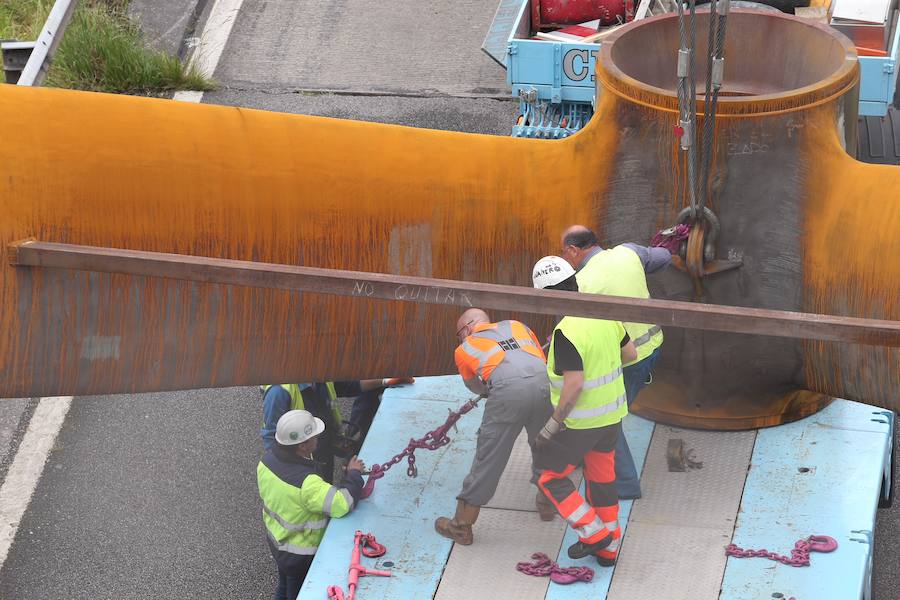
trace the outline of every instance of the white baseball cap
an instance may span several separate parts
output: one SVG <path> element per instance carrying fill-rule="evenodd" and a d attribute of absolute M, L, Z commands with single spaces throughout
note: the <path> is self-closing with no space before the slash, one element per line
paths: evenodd
<path fill-rule="evenodd" d="M 305 410 L 290 410 L 280 417 L 276 425 L 275 438 L 278 443 L 284 445 L 296 445 L 304 442 L 322 433 L 325 429 L 325 425 L 323 421 Z"/>
<path fill-rule="evenodd" d="M 538 261 L 534 266 L 533 271 L 533 285 L 535 288 L 542 289 L 559 284 L 575 274 L 573 267 L 563 258 L 556 256 L 545 256 Z"/>

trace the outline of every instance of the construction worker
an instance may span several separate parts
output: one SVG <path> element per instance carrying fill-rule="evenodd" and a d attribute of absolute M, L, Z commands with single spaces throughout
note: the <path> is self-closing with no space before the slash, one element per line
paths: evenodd
<path fill-rule="evenodd" d="M 508 320 L 492 323 L 484 310 L 473 308 L 464 312 L 457 322 L 457 337 L 460 343 L 455 352 L 455 360 L 460 374 L 469 391 L 486 397 L 482 421 L 478 434 L 474 461 L 457 497 L 457 506 L 454 518 L 441 517 L 436 520 L 435 529 L 441 535 L 463 545 L 473 543 L 472 529 L 481 508 L 493 497 L 516 440 L 524 426 L 531 442 L 550 414 L 549 397 L 550 393 L 544 354 L 536 337 L 528 327 L 517 321 Z M 536 504 L 542 519 L 553 520 L 555 510 L 543 494 L 537 493 Z"/>
<path fill-rule="evenodd" d="M 617 558 L 621 535 L 618 519 L 618 497 L 615 486 L 615 445 L 621 434 L 621 422 L 627 412 L 622 365 L 635 359 L 638 352 L 621 322 L 566 316 L 555 326 L 548 355 L 547 369 L 551 384 L 551 402 L 555 410 L 535 439 L 535 463 L 539 470 L 538 485 L 578 534 L 578 541 L 567 549 L 569 557 L 575 559 L 595 555 L 600 566 L 612 566 Z M 533 283 L 536 288 L 578 291 L 575 269 L 562 258 L 550 255 L 537 262 L 533 271 Z M 569 476 L 583 461 L 587 500 L 578 492 Z"/>
<path fill-rule="evenodd" d="M 604 250 L 591 230 L 581 225 L 576 225 L 567 229 L 562 236 L 563 257 L 576 270 L 578 287 L 581 292 L 641 298 L 650 298 L 645 275 L 661 270 L 671 264 L 670 252 L 664 248 L 647 247 L 632 243 L 627 243 Z M 651 380 L 651 372 L 658 359 L 663 341 L 663 332 L 657 324 L 623 323 L 638 352 L 636 359 L 625 364 L 623 370 L 626 395 L 629 406 L 635 401 L 639 393 Z M 622 434 L 616 447 L 616 485 L 620 499 L 636 499 L 641 497 L 640 479 L 626 439 Z"/>
<path fill-rule="evenodd" d="M 275 595 L 276 600 L 296 598 L 324 534 L 329 517 L 341 518 L 349 514 L 360 500 L 364 483 L 362 475 L 366 465 L 355 456 L 350 459 L 340 486 L 334 486 L 326 482 L 317 462 L 313 457 L 320 437 L 327 428 L 323 421 L 305 410 L 290 410 L 280 417 L 276 426 L 273 445 L 265 454 L 257 467 L 258 487 L 263 506 L 263 516 L 269 548 L 278 570 L 279 580 Z"/>
<path fill-rule="evenodd" d="M 359 437 L 360 442 L 364 440 L 373 421 L 381 402 L 381 396 L 386 388 L 415 383 L 415 379 L 411 377 L 396 377 L 382 380 L 382 386 L 365 391 L 353 399 L 350 416 L 347 420 L 345 431 L 347 436 L 351 438 Z"/>
<path fill-rule="evenodd" d="M 263 393 L 263 411 L 264 421 L 260 433 L 266 450 L 272 449 L 275 442 L 274 435 L 277 423 L 281 416 L 290 410 L 307 410 L 326 423 L 326 433 L 319 442 L 315 457 L 322 465 L 325 480 L 331 482 L 333 478 L 335 452 L 338 441 L 344 441 L 340 435 L 342 415 L 336 398 L 355 396 L 392 385 L 398 385 L 411 380 L 393 378 L 352 381 L 264 385 L 261 389 Z"/>

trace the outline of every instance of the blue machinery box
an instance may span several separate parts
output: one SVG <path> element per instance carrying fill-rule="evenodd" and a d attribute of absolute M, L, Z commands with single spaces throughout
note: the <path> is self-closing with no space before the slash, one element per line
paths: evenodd
<path fill-rule="evenodd" d="M 507 81 L 514 96 L 520 99 L 523 116 L 513 129 L 513 137 L 562 138 L 572 134 L 585 124 L 592 114 L 595 95 L 594 62 L 601 44 L 593 43 L 569 43 L 529 39 L 530 15 L 529 0 L 502 0 L 483 46 L 484 50 L 507 69 Z M 900 27 L 894 27 L 887 57 L 864 56 L 859 58 L 861 73 L 859 111 L 860 116 L 885 116 L 893 98 L 897 79 L 896 61 L 900 42 Z"/>

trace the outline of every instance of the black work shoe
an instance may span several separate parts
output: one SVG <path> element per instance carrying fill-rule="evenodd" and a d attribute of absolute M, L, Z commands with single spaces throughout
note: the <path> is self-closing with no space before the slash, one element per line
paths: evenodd
<path fill-rule="evenodd" d="M 570 559 L 578 559 L 592 555 L 610 545 L 614 538 L 611 532 L 599 541 L 592 544 L 589 544 L 579 541 L 569 547 L 567 552 Z"/>
<path fill-rule="evenodd" d="M 616 562 L 616 558 L 607 558 L 599 556 L 596 556 L 597 563 L 603 567 L 610 567 L 614 566 Z"/>

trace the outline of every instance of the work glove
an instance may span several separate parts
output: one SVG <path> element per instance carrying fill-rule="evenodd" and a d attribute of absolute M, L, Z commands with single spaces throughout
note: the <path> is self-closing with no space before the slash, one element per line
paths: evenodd
<path fill-rule="evenodd" d="M 535 441 L 535 446 L 537 450 L 542 451 L 548 446 L 552 438 L 563 429 L 563 425 L 551 417 L 536 436 Z"/>
<path fill-rule="evenodd" d="M 382 386 L 387 388 L 388 387 L 394 387 L 407 384 L 413 384 L 415 381 L 415 379 L 411 377 L 406 378 L 402 377 L 397 377 L 393 378 L 386 378 L 382 380 Z"/>

